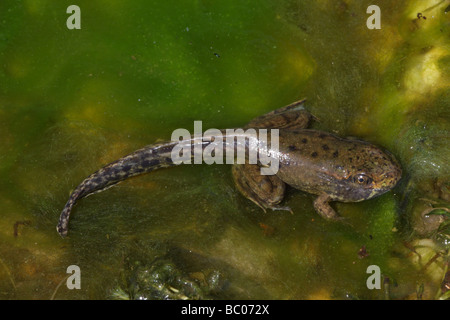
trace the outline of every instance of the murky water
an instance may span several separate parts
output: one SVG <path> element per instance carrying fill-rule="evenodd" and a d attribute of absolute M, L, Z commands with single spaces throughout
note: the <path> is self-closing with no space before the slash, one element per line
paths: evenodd
<path fill-rule="evenodd" d="M 81 30 L 67 30 L 67 4 L 50 1 L 1 1 L 0 6 L 0 158 L 0 299 L 214 298 L 253 299 L 394 299 L 437 298 L 442 296 L 449 242 L 448 230 L 437 230 L 444 216 L 421 217 L 432 206 L 448 209 L 449 166 L 450 14 L 447 1 L 380 1 L 381 30 L 369 30 L 366 25 L 368 1 L 192 1 L 181 4 L 177 1 L 117 1 L 77 2 L 81 10 Z M 254 117 L 306 97 L 308 109 L 319 119 L 312 126 L 344 136 L 356 136 L 387 148 L 401 160 L 404 171 L 403 181 L 391 192 L 368 202 L 332 204 L 351 224 L 327 223 L 314 212 L 311 195 L 290 189 L 284 202 L 295 212 L 264 212 L 237 193 L 228 166 L 189 165 L 160 171 L 129 180 L 109 190 L 80 201 L 72 215 L 69 238 L 61 239 L 55 229 L 59 215 L 71 191 L 88 175 L 108 163 L 147 144 L 168 139 L 175 128 L 193 129 L 194 120 L 203 120 L 203 129 L 240 127 Z M 81 269 L 81 289 L 68 290 L 66 268 L 76 264 Z M 369 290 L 366 284 L 370 264 L 380 266 L 382 288 Z"/>

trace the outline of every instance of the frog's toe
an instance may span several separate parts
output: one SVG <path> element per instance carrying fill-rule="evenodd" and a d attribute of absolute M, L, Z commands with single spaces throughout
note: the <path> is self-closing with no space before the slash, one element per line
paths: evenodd
<path fill-rule="evenodd" d="M 323 193 L 314 201 L 314 205 L 315 211 L 325 219 L 328 220 L 333 221 L 337 221 L 341 219 L 341 218 L 336 212 L 330 205 L 329 202 L 331 201 L 331 197 L 327 194 Z"/>
<path fill-rule="evenodd" d="M 270 208 L 271 209 L 274 211 L 288 211 L 292 214 L 294 213 L 292 209 L 290 207 L 286 206 L 282 207 L 278 206 L 275 206 Z"/>
<path fill-rule="evenodd" d="M 267 213 L 267 209 L 271 209 L 273 211 L 289 211 L 292 215 L 293 213 L 292 208 L 285 206 L 282 207 L 277 205 L 278 202 L 274 203 L 273 202 L 258 198 L 256 194 L 251 197 L 248 198 L 264 211 L 264 213 Z"/>
<path fill-rule="evenodd" d="M 257 199 L 251 198 L 249 196 L 248 200 L 249 199 L 254 203 L 266 213 L 267 212 L 266 207 L 263 203 L 259 202 Z"/>

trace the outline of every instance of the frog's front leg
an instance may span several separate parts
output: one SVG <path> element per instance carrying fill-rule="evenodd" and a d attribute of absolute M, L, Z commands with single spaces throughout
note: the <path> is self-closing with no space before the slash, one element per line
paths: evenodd
<path fill-rule="evenodd" d="M 274 175 L 261 175 L 259 166 L 255 164 L 245 164 L 241 165 L 232 165 L 232 173 L 234 181 L 239 191 L 247 198 L 256 204 L 266 212 L 266 209 L 279 210 L 286 210 L 292 212 L 291 208 L 285 207 L 279 207 L 278 204 L 283 200 L 285 191 L 285 184 L 281 179 Z"/>
<path fill-rule="evenodd" d="M 335 221 L 338 220 L 342 220 L 342 219 L 330 205 L 329 203 L 332 199 L 331 198 L 328 194 L 324 193 L 323 193 L 317 197 L 314 202 L 314 207 L 317 213 L 327 220 L 331 220 Z"/>

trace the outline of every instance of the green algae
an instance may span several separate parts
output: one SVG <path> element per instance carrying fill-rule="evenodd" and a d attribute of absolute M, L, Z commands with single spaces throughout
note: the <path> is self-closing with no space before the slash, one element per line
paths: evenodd
<path fill-rule="evenodd" d="M 230 291 L 215 289 L 213 298 L 325 299 L 386 298 L 384 292 L 366 288 L 367 267 L 374 264 L 398 286 L 391 286 L 393 298 L 412 298 L 418 278 L 425 286 L 437 287 L 438 276 L 416 276 L 420 271 L 403 242 L 417 243 L 412 212 L 420 216 L 419 198 L 448 202 L 449 114 L 449 17 L 443 1 L 381 1 L 382 29 L 369 31 L 366 26 L 368 1 L 285 1 L 193 1 L 188 3 L 135 1 L 132 5 L 123 1 L 81 2 L 82 30 L 69 30 L 65 27 L 67 3 L 43 1 L 3 1 L 0 40 L 0 149 L 0 220 L 1 298 L 64 299 L 110 298 L 114 292 L 124 298 L 124 273 L 129 273 L 127 261 L 140 261 L 150 268 L 157 257 L 178 268 L 173 273 L 194 287 L 203 284 L 196 275 L 213 271 L 231 284 Z M 105 192 L 82 200 L 73 213 L 70 238 L 62 240 L 55 231 L 58 216 L 71 190 L 90 173 L 125 154 L 159 139 L 167 140 L 175 128 L 193 129 L 193 120 L 202 120 L 204 128 L 228 128 L 241 126 L 254 117 L 306 96 L 308 109 L 318 118 L 313 127 L 347 136 L 358 136 L 388 149 L 399 158 L 404 170 L 403 181 L 390 193 L 369 201 L 352 204 L 333 204 L 349 224 L 331 224 L 321 220 L 312 207 L 313 196 L 289 189 L 285 202 L 295 213 L 263 212 L 237 194 L 227 166 L 184 166 L 135 178 Z M 82 290 L 68 290 L 63 283 L 67 265 L 79 264 L 83 275 Z M 18 236 L 14 236 L 14 223 L 26 220 L 32 223 L 20 226 Z M 419 11 L 428 19 L 416 18 Z"/>

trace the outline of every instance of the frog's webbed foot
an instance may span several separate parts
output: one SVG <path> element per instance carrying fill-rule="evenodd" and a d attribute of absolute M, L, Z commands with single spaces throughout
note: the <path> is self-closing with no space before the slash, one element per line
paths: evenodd
<path fill-rule="evenodd" d="M 301 100 L 258 117 L 249 122 L 247 126 L 249 128 L 279 128 L 303 129 L 308 127 L 310 121 L 315 118 L 304 108 L 305 99 Z"/>
<path fill-rule="evenodd" d="M 341 217 L 340 217 L 334 209 L 330 206 L 329 202 L 331 201 L 331 197 L 327 194 L 323 193 L 316 198 L 314 202 L 314 207 L 317 213 L 325 219 L 327 220 L 336 221 L 340 221 L 345 219 Z"/>
<path fill-rule="evenodd" d="M 291 208 L 277 206 L 284 199 L 285 184 L 281 179 L 274 175 L 261 175 L 259 166 L 255 164 L 243 164 L 241 165 L 232 165 L 232 173 L 234 181 L 239 191 L 247 198 L 252 201 L 266 212 L 266 209 L 279 210 L 287 210 L 292 212 Z"/>

